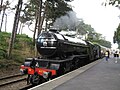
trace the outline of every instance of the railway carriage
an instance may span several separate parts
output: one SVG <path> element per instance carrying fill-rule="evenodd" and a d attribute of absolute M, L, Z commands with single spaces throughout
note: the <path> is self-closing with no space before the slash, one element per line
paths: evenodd
<path fill-rule="evenodd" d="M 94 59 L 98 59 L 101 58 L 101 46 L 98 44 L 94 44 L 95 48 L 94 46 Z"/>

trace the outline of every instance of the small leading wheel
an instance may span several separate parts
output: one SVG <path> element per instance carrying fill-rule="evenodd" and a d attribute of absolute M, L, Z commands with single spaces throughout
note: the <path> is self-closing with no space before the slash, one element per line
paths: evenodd
<path fill-rule="evenodd" d="M 40 82 L 40 76 L 37 74 L 35 74 L 30 77 L 30 81 L 32 85 L 38 85 Z"/>

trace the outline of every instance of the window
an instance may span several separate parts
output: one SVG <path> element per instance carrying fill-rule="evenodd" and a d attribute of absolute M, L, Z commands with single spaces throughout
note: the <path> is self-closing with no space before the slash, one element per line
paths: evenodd
<path fill-rule="evenodd" d="M 31 62 L 29 60 L 28 62 L 24 62 L 24 66 L 25 66 L 29 67 Z"/>
<path fill-rule="evenodd" d="M 55 64 L 51 63 L 50 65 L 50 69 L 58 70 L 60 65 L 61 64 Z"/>
<path fill-rule="evenodd" d="M 44 61 L 39 61 L 38 64 L 39 67 L 42 68 L 47 68 L 48 66 L 48 62 Z"/>

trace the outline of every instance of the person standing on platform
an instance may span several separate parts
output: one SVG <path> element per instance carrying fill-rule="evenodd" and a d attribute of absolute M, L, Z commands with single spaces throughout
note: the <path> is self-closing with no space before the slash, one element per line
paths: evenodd
<path fill-rule="evenodd" d="M 110 58 L 110 52 L 111 51 L 107 50 L 108 54 L 108 58 Z"/>
<path fill-rule="evenodd" d="M 106 51 L 105 53 L 106 61 L 108 61 L 109 55 L 109 51 Z"/>

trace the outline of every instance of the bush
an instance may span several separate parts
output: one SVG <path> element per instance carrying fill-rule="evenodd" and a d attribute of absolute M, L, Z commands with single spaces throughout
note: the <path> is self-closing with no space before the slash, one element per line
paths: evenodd
<path fill-rule="evenodd" d="M 6 58 L 7 55 L 7 51 L 2 49 L 0 49 L 0 59 Z"/>
<path fill-rule="evenodd" d="M 11 34 L 9 33 L 4 32 L 0 32 L 0 62 L 1 60 L 0 64 L 1 66 L 0 67 L 4 66 L 5 64 L 6 66 L 6 63 L 1 64 L 2 61 L 3 63 L 5 58 L 6 61 L 5 62 L 9 59 L 10 61 L 11 59 L 14 63 L 18 64 L 23 63 L 23 62 L 26 57 L 29 57 L 35 54 L 33 52 L 32 50 L 34 50 L 34 47 L 32 43 L 32 38 L 30 38 L 26 35 L 25 34 L 21 35 L 16 35 L 16 37 L 14 45 L 12 51 L 11 57 L 8 58 L 7 55 L 7 51 L 10 38 Z"/>

